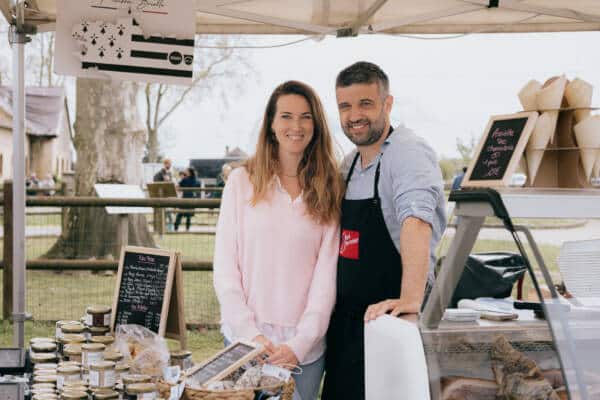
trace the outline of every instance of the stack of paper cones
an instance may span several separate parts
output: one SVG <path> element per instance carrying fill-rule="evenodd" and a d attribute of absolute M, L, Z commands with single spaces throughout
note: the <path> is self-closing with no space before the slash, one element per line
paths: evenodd
<path fill-rule="evenodd" d="M 527 144 L 526 151 L 527 163 L 529 179 L 530 184 L 533 184 L 544 155 L 544 151 L 552 135 L 554 134 L 556 122 L 550 113 L 543 113 L 537 120 L 533 131 Z"/>
<path fill-rule="evenodd" d="M 542 87 L 538 92 L 536 98 L 537 110 L 555 110 L 560 108 L 561 106 L 566 85 L 566 76 L 560 75 L 562 76 L 550 78 Z M 559 112 L 557 111 L 547 111 L 542 114 L 548 114 L 551 119 L 550 122 L 552 126 L 552 133 L 550 136 L 550 143 L 553 143 L 553 139 Z"/>
<path fill-rule="evenodd" d="M 574 126 L 575 135 L 579 149 L 580 147 L 581 160 L 584 168 L 586 179 L 589 181 L 600 154 L 600 116 L 591 116 Z"/>
<path fill-rule="evenodd" d="M 578 107 L 587 108 L 591 107 L 592 96 L 593 88 L 590 84 L 583 80 L 576 78 L 565 87 L 565 95 L 570 107 Z M 580 122 L 587 118 L 591 114 L 591 110 L 575 110 L 574 113 L 576 122 Z"/>
<path fill-rule="evenodd" d="M 527 111 L 533 111 L 537 110 L 537 94 L 543 86 L 536 80 L 531 80 L 522 88 L 518 95 L 519 98 L 524 110 Z"/>

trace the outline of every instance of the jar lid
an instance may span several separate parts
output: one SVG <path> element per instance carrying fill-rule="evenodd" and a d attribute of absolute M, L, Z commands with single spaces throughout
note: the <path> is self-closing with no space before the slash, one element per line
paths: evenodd
<path fill-rule="evenodd" d="M 66 374 L 66 375 L 70 375 L 81 372 L 81 368 L 77 366 L 73 366 L 70 365 L 66 366 L 62 366 L 57 369 L 57 373 L 61 375 Z"/>
<path fill-rule="evenodd" d="M 94 336 L 98 336 L 105 335 L 109 332 L 110 332 L 110 327 L 108 326 L 91 326 L 88 328 L 93 337 Z"/>
<path fill-rule="evenodd" d="M 183 359 L 188 357 L 192 355 L 192 352 L 188 350 L 175 350 L 170 353 L 171 358 L 179 359 Z"/>
<path fill-rule="evenodd" d="M 33 394 L 50 393 L 54 394 L 56 393 L 56 389 L 54 386 L 52 387 L 37 388 L 33 388 L 29 391 Z"/>
<path fill-rule="evenodd" d="M 136 384 L 131 384 L 127 385 L 125 390 L 127 394 L 133 394 L 150 393 L 155 392 L 157 391 L 157 387 L 155 384 L 151 383 L 134 383 Z"/>
<path fill-rule="evenodd" d="M 130 369 L 130 365 L 125 363 L 121 363 L 123 364 L 117 364 L 115 367 L 116 371 L 122 372 L 124 371 L 128 371 Z"/>
<path fill-rule="evenodd" d="M 103 356 L 104 360 L 111 361 L 120 361 L 122 358 L 123 360 L 123 356 L 120 352 L 116 351 L 105 351 L 103 354 Z"/>
<path fill-rule="evenodd" d="M 150 382 L 151 380 L 151 376 L 147 375 L 139 374 L 127 374 L 122 376 L 122 380 L 125 385 L 140 383 Z"/>
<path fill-rule="evenodd" d="M 75 334 L 80 333 L 84 331 L 84 325 L 78 322 L 73 322 L 75 323 L 71 323 L 60 326 L 63 333 L 68 334 L 70 333 Z"/>
<path fill-rule="evenodd" d="M 107 370 L 114 369 L 115 367 L 115 363 L 111 361 L 100 361 L 102 362 L 93 363 L 89 365 L 89 369 L 92 370 Z"/>
<path fill-rule="evenodd" d="M 84 335 L 80 334 L 65 334 L 59 339 L 61 343 L 65 344 L 74 343 L 84 343 L 86 340 Z"/>
<path fill-rule="evenodd" d="M 94 392 L 93 396 L 94 400 L 109 400 L 118 399 L 119 397 L 119 393 L 113 390 L 101 390 L 103 391 L 98 391 Z"/>
<path fill-rule="evenodd" d="M 38 369 L 34 371 L 34 375 L 51 375 L 56 373 L 57 369 L 58 368 L 49 368 L 45 369 Z"/>
<path fill-rule="evenodd" d="M 63 361 L 59 363 L 58 367 L 74 366 L 75 367 L 81 368 L 81 363 L 76 361 Z"/>
<path fill-rule="evenodd" d="M 32 385 L 31 384 L 31 388 L 35 390 L 36 389 L 53 389 L 56 387 L 55 384 L 51 383 L 37 383 Z"/>
<path fill-rule="evenodd" d="M 36 383 L 48 383 L 50 382 L 55 383 L 57 380 L 57 376 L 55 375 L 36 375 L 35 377 L 34 375 L 33 382 Z"/>
<path fill-rule="evenodd" d="M 104 351 L 106 347 L 104 344 L 98 343 L 86 343 L 81 345 L 82 350 L 85 351 L 102 352 Z"/>
<path fill-rule="evenodd" d="M 55 394 L 57 393 L 36 393 L 32 398 L 32 400 L 57 400 L 58 398 L 59 397 Z"/>
<path fill-rule="evenodd" d="M 55 352 L 57 347 L 55 342 L 45 341 L 39 341 L 31 344 L 31 349 L 35 352 Z"/>
<path fill-rule="evenodd" d="M 56 353 L 51 352 L 53 353 L 31 353 L 31 361 L 34 363 L 41 363 L 55 361 L 57 360 L 57 356 Z"/>
<path fill-rule="evenodd" d="M 95 336 L 92 336 L 90 340 L 91 340 L 92 343 L 101 343 L 107 345 L 113 344 L 114 340 L 115 340 L 113 336 L 109 335 L 99 335 Z M 109 329 L 111 328 L 106 328 Z"/>
<path fill-rule="evenodd" d="M 79 390 L 83 389 L 83 391 L 87 391 L 87 385 L 84 381 L 80 380 L 72 380 L 68 381 L 63 382 L 63 390 L 71 390 L 71 391 L 75 390 Z M 72 389 L 75 388 L 77 389 Z"/>
<path fill-rule="evenodd" d="M 61 399 L 66 400 L 87 400 L 88 396 L 86 392 L 84 391 L 64 391 L 61 395 Z"/>
<path fill-rule="evenodd" d="M 29 340 L 30 345 L 34 343 L 45 342 L 49 342 L 54 343 L 56 342 L 54 338 L 44 337 L 34 337 Z"/>
<path fill-rule="evenodd" d="M 63 354 L 66 355 L 71 356 L 76 355 L 80 355 L 82 351 L 82 346 L 79 344 L 69 344 L 64 346 L 63 350 Z"/>
<path fill-rule="evenodd" d="M 55 363 L 39 363 L 34 365 L 34 371 L 38 370 L 47 369 L 56 369 L 58 365 Z"/>
<path fill-rule="evenodd" d="M 86 313 L 89 314 L 106 314 L 111 312 L 111 307 L 103 305 L 91 305 L 86 308 Z"/>

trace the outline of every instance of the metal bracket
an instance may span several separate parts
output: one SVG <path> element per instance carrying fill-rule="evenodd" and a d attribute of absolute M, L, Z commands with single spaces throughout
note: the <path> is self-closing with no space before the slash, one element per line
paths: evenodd
<path fill-rule="evenodd" d="M 355 29 L 351 27 L 345 27 L 337 29 L 336 33 L 336 37 L 338 38 L 349 37 L 354 37 L 358 36 L 358 30 Z"/>
<path fill-rule="evenodd" d="M 30 34 L 34 34 L 37 32 L 37 28 L 33 25 L 25 24 L 20 29 L 15 25 L 10 25 L 8 33 L 8 40 L 10 45 L 17 44 L 25 44 L 31 42 Z"/>
<path fill-rule="evenodd" d="M 25 312 L 27 313 L 13 313 L 11 319 L 12 322 L 24 322 L 28 320 L 33 320 L 32 315 L 33 314 Z"/>

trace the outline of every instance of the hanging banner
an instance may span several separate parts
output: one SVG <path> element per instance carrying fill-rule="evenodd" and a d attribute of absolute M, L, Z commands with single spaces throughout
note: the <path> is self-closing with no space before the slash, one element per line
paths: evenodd
<path fill-rule="evenodd" d="M 55 71 L 59 74 L 93 78 L 105 78 L 187 85 L 192 84 L 194 49 L 195 19 L 194 4 L 192 0 L 57 0 L 57 7 L 55 61 Z"/>

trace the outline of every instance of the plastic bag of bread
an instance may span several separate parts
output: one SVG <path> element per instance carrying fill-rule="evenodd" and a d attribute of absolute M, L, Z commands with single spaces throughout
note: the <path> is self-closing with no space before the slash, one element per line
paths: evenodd
<path fill-rule="evenodd" d="M 155 377 L 162 376 L 163 368 L 169 366 L 170 353 L 165 339 L 146 328 L 142 326 L 134 324 L 117 325 L 115 336 L 115 341 L 112 347 L 122 353 L 125 359 L 130 365 L 130 372 L 135 373 L 149 375 Z"/>

